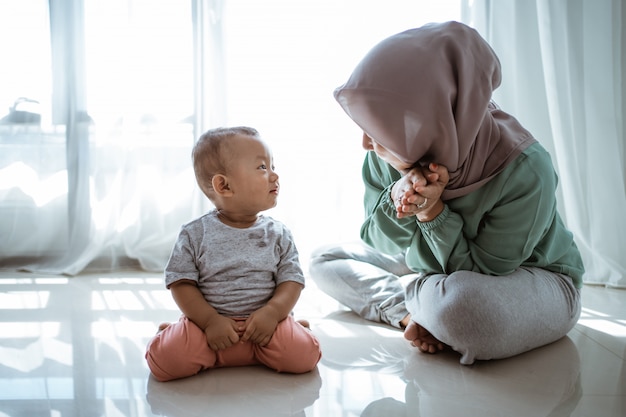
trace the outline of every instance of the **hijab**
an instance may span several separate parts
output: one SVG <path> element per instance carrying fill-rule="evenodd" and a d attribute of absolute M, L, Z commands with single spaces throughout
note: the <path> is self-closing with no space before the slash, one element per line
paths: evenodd
<path fill-rule="evenodd" d="M 443 201 L 468 194 L 486 183 L 501 171 L 536 139 L 512 116 L 500 110 L 491 100 L 492 93 L 501 83 L 500 62 L 493 50 L 477 31 L 459 22 L 430 23 L 389 37 L 372 48 L 357 66 L 346 83 L 334 90 L 334 97 L 352 120 L 369 136 L 407 164 L 426 166 L 432 162 L 446 166 L 450 175 L 450 180 L 442 195 Z"/>

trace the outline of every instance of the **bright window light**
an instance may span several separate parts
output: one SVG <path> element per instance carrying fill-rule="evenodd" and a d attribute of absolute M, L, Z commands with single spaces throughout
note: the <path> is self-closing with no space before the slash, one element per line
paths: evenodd
<path fill-rule="evenodd" d="M 11 291 L 7 292 L 0 292 L 0 310 L 5 309 L 42 309 L 47 306 L 50 295 L 50 291 Z"/>

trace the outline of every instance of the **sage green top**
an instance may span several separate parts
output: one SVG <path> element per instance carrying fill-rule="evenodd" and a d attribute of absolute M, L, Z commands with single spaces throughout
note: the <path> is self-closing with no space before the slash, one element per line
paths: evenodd
<path fill-rule="evenodd" d="M 466 195 L 446 201 L 444 211 L 432 221 L 420 223 L 415 216 L 398 220 L 395 207 L 390 197 L 390 188 L 402 175 L 370 151 L 367 155 L 363 167 L 366 219 L 361 228 L 361 236 L 364 242 L 385 253 L 394 254 L 405 252 L 407 265 L 416 272 L 449 274 L 459 270 L 468 270 L 490 275 L 506 276 L 520 267 L 538 267 L 570 276 L 577 288 L 582 287 L 583 263 L 572 234 L 565 226 L 558 212 L 555 194 L 558 180 L 548 153 L 538 142 L 529 147 L 496 176 L 480 188 Z"/>

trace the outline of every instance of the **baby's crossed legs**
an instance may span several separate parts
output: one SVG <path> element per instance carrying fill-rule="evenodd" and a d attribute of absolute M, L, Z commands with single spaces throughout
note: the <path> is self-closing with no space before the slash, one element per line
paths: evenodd
<path fill-rule="evenodd" d="M 280 372 L 303 373 L 313 369 L 321 357 L 319 342 L 309 329 L 296 322 L 290 316 L 279 323 L 268 345 L 262 347 L 250 342 L 240 342 L 224 350 L 214 351 L 208 347 L 204 332 L 186 317 L 181 317 L 178 323 L 159 325 L 160 332 L 149 342 L 146 353 L 147 362 L 155 378 L 161 381 L 165 381 L 190 376 L 207 369 L 219 367 L 254 365 L 262 364 Z"/>

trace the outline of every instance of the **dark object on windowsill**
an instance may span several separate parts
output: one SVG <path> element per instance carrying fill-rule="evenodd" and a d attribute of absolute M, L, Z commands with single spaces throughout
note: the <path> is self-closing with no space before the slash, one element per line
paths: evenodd
<path fill-rule="evenodd" d="M 41 114 L 33 111 L 33 107 L 38 107 L 40 102 L 30 99 L 24 97 L 20 97 L 15 101 L 13 106 L 9 108 L 9 114 L 0 119 L 0 124 L 32 124 L 41 125 Z"/>

